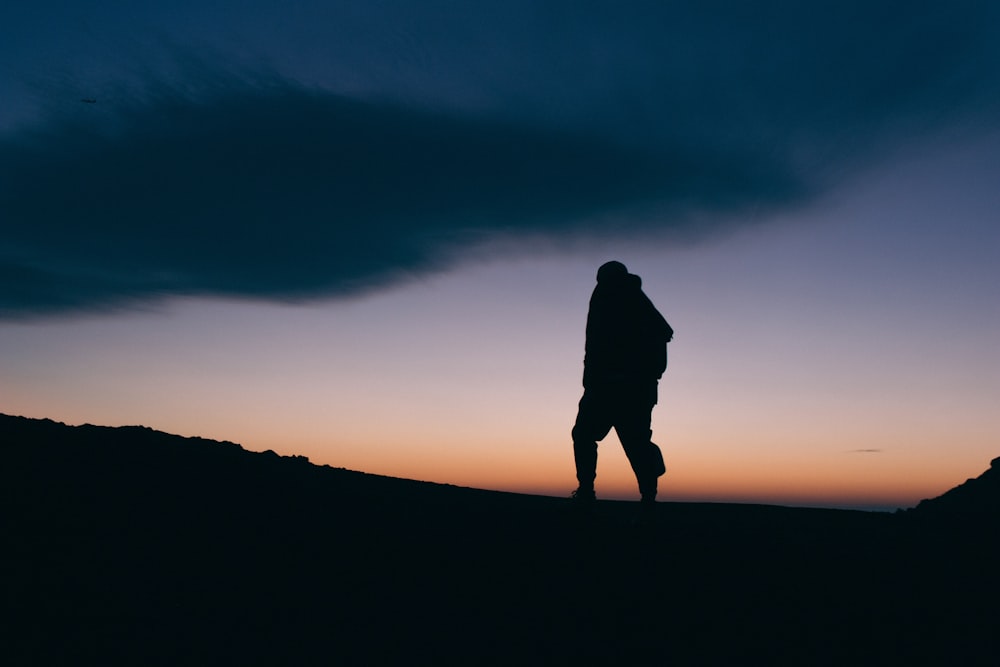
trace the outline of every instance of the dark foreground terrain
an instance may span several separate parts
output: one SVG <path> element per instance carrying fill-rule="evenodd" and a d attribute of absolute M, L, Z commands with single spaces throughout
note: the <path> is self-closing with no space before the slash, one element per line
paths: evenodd
<path fill-rule="evenodd" d="M 892 514 L 743 505 L 662 503 L 652 525 L 636 524 L 633 503 L 599 502 L 593 518 L 579 517 L 560 499 L 481 491 L 378 477 L 311 464 L 303 458 L 246 452 L 236 444 L 181 438 L 142 428 L 76 427 L 0 415 L 2 565 L 0 665 L 381 665 L 492 664 L 699 665 L 1000 665 L 1000 603 L 997 492 L 998 461 L 983 477 L 908 512 Z"/>

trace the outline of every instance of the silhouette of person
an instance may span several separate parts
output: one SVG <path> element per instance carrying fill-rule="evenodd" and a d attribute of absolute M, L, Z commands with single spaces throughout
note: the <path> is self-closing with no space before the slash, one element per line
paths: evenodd
<path fill-rule="evenodd" d="M 597 444 L 614 428 L 635 474 L 644 507 L 652 507 L 656 497 L 658 479 L 665 471 L 661 450 L 651 441 L 651 411 L 657 400 L 658 382 L 667 366 L 666 343 L 672 339 L 673 330 L 642 290 L 639 276 L 630 274 L 622 262 L 612 261 L 602 264 L 597 273 L 597 283 L 590 300 L 587 322 L 583 382 L 584 389 L 572 434 L 578 487 L 572 499 L 587 505 L 595 499 L 594 485 L 597 463 Z"/>

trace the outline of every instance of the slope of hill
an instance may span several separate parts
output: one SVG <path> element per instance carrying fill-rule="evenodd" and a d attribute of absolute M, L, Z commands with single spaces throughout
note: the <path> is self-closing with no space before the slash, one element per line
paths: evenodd
<path fill-rule="evenodd" d="M 1000 521 L 1000 457 L 991 461 L 990 468 L 976 478 L 971 479 L 935 498 L 923 500 L 911 511 L 916 514 L 927 516 L 931 515 L 953 519 L 959 516 L 985 521 Z"/>
<path fill-rule="evenodd" d="M 662 503 L 653 525 L 635 525 L 633 503 L 600 502 L 593 518 L 580 517 L 562 500 L 399 480 L 313 465 L 303 458 L 246 452 L 236 444 L 173 436 L 139 427 L 106 428 L 0 416 L 3 600 L 6 634 L 0 658 L 5 665 L 124 664 L 436 664 L 993 664 L 998 611 L 997 543 L 988 530 L 962 533 L 924 524 L 913 515 L 741 505 Z"/>

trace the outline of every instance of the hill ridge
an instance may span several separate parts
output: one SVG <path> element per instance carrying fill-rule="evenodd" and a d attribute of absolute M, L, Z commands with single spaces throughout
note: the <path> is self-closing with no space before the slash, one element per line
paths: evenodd
<path fill-rule="evenodd" d="M 911 512 L 915 514 L 940 516 L 969 515 L 1000 515 L 1000 457 L 991 460 L 989 468 L 977 477 L 971 478 L 936 497 L 922 500 Z"/>
<path fill-rule="evenodd" d="M 143 427 L 68 426 L 52 421 L 0 416 L 0 547 L 6 569 L 0 612 L 8 632 L 0 657 L 5 665 L 78 664 L 127 665 L 224 664 L 268 665 L 387 664 L 855 664 L 994 664 L 1000 582 L 995 524 L 922 521 L 922 512 L 886 513 L 751 505 L 660 503 L 652 522 L 636 523 L 636 503 L 600 501 L 593 516 L 572 512 L 566 499 L 523 495 L 384 477 L 312 464 L 304 457 L 251 452 L 232 442 L 175 436 Z"/>
<path fill-rule="evenodd" d="M 126 440 L 142 439 L 148 445 L 152 443 L 161 446 L 166 443 L 181 444 L 204 448 L 200 450 L 192 449 L 189 454 L 205 455 L 208 451 L 216 455 L 228 447 L 232 456 L 260 457 L 261 462 L 266 460 L 283 465 L 308 465 L 325 470 L 336 471 L 343 476 L 360 476 L 365 479 L 405 485 L 426 485 L 426 488 L 465 490 L 482 494 L 497 494 L 510 497 L 552 498 L 514 492 L 491 490 L 452 484 L 396 477 L 311 462 L 308 457 L 300 455 L 281 455 L 271 449 L 260 452 L 248 450 L 238 443 L 227 440 L 218 440 L 197 436 L 186 436 L 173 434 L 142 425 L 107 426 L 90 424 L 71 425 L 48 418 L 31 418 L 0 413 L 0 437 L 11 444 L 19 437 L 37 440 L 43 436 L 65 436 L 92 444 L 101 435 L 108 436 L 120 446 Z M 991 460 L 990 468 L 977 477 L 972 478 L 936 497 L 921 500 L 916 507 L 897 511 L 913 515 L 969 514 L 1000 513 L 1000 457 Z M 736 503 L 747 505 L 762 505 L 759 503 Z M 145 452 L 150 455 L 160 450 Z"/>

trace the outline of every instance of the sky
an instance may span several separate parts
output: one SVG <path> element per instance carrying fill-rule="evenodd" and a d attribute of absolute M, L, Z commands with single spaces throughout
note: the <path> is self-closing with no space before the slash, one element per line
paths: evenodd
<path fill-rule="evenodd" d="M 567 495 L 575 486 L 569 434 L 579 398 L 587 304 L 598 265 L 613 258 L 625 263 L 676 331 L 652 424 L 668 468 L 660 499 L 883 509 L 912 506 L 981 473 L 999 455 L 1000 327 L 1000 8 L 989 2 L 455 2 L 187 1 L 37 0 L 0 6 L 0 412 L 81 424 L 140 424 L 182 435 L 216 438 L 366 472 L 507 491 Z M 635 499 L 635 481 L 613 433 L 600 445 L 597 490 L 602 498 Z"/>

